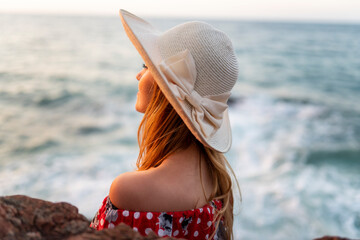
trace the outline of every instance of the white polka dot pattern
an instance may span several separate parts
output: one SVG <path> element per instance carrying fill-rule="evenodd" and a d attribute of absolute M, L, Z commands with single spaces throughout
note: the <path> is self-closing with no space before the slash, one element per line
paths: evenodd
<path fill-rule="evenodd" d="M 122 214 L 124 217 L 128 217 L 129 215 L 129 211 L 125 210 L 124 210 Z"/>
<path fill-rule="evenodd" d="M 212 220 L 215 216 L 211 214 L 221 208 L 221 201 L 215 201 L 201 208 L 190 210 L 175 212 L 166 212 L 134 211 L 122 209 L 113 209 L 108 200 L 104 199 L 104 204 L 91 223 L 90 227 L 100 230 L 106 228 L 115 228 L 118 224 L 123 223 L 131 226 L 133 230 L 144 236 L 148 235 L 152 232 L 162 237 L 170 236 L 178 238 L 195 239 L 204 240 L 210 238 L 211 233 L 214 231 L 214 224 Z"/>

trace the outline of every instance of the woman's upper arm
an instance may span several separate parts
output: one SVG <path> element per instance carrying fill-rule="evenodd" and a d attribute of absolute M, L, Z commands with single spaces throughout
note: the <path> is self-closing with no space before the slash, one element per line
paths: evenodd
<path fill-rule="evenodd" d="M 126 173 L 122 174 L 115 178 L 111 185 L 109 193 L 109 196 L 111 201 L 117 208 L 122 209 L 127 209 L 131 210 L 137 207 L 139 196 L 139 192 L 136 184 L 137 180 L 136 176 L 132 173 L 130 172 L 131 173 Z"/>

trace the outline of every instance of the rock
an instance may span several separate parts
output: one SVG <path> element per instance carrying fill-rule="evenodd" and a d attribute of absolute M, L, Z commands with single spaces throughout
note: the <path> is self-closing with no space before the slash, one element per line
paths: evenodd
<path fill-rule="evenodd" d="M 62 202 L 56 203 L 51 202 L 19 195 L 14 196 L 0 197 L 0 239 L 9 240 L 23 239 L 26 240 L 60 239 L 71 240 L 83 240 L 87 239 L 91 240 L 129 239 L 159 239 L 161 238 L 154 234 L 144 237 L 134 231 L 127 225 L 121 224 L 112 229 L 108 229 L 100 231 L 95 230 L 89 227 L 90 223 L 84 216 L 78 213 L 78 209 L 70 204 Z M 175 238 L 166 238 L 170 240 Z"/>

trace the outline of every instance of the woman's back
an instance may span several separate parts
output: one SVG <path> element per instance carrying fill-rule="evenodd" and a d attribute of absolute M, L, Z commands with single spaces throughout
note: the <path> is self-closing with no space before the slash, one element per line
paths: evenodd
<path fill-rule="evenodd" d="M 197 150 L 196 146 L 192 145 L 188 148 L 172 155 L 167 159 L 158 167 L 142 171 L 129 172 L 119 175 L 114 181 L 110 190 L 109 197 L 105 198 L 101 207 L 91 223 L 91 227 L 98 229 L 111 228 L 120 223 L 124 223 L 130 226 L 135 230 L 144 235 L 154 232 L 161 236 L 169 236 L 193 239 L 208 239 L 212 234 L 215 229 L 214 220 L 216 211 L 222 208 L 222 202 L 217 200 L 208 201 L 213 185 L 207 164 L 204 159 L 200 159 L 200 155 Z M 221 231 L 216 232 L 217 239 L 221 239 Z M 201 168 L 201 178 L 200 175 L 200 166 Z"/>
<path fill-rule="evenodd" d="M 213 184 L 211 178 L 205 159 L 201 158 L 196 146 L 192 145 L 188 148 L 172 155 L 167 159 L 158 167 L 143 171 L 138 171 L 121 174 L 115 179 L 111 187 L 109 195 L 112 202 L 117 208 L 141 211 L 180 211 L 198 208 L 207 204 L 213 188 Z M 201 178 L 200 175 L 200 164 L 201 166 Z"/>

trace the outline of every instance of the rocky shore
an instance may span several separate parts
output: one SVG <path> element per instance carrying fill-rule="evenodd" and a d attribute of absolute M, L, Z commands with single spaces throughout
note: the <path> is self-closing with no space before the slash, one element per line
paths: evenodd
<path fill-rule="evenodd" d="M 78 213 L 78 209 L 71 204 L 62 202 L 56 203 L 51 202 L 20 195 L 0 197 L 0 239 L 7 240 L 21 239 L 22 240 L 64 239 L 69 240 L 95 240 L 126 239 L 159 239 L 161 238 L 154 234 L 144 237 L 127 226 L 122 224 L 113 229 L 109 229 L 101 231 L 97 231 L 89 227 L 90 222 L 82 215 Z"/>
<path fill-rule="evenodd" d="M 90 222 L 82 215 L 78 213 L 78 209 L 73 205 L 64 202 L 54 203 L 21 195 L 0 197 L 0 239 L 7 240 L 43 240 L 47 239 L 86 240 L 135 239 L 161 239 L 155 233 L 151 234 L 146 237 L 144 237 L 127 226 L 122 224 L 112 229 L 97 231 L 89 227 Z M 345 238 L 326 236 L 315 240 L 348 240 Z M 164 239 L 176 239 L 174 238 L 161 238 Z"/>

